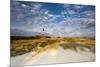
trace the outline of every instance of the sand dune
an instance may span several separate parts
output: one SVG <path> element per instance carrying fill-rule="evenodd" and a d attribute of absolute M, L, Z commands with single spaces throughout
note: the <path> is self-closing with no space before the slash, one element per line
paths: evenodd
<path fill-rule="evenodd" d="M 11 64 L 12 66 L 23 65 L 30 65 L 45 64 L 50 64 L 54 63 L 52 64 L 57 63 L 64 63 L 77 62 L 81 62 L 85 61 L 83 62 L 95 61 L 95 57 L 94 53 L 90 52 L 89 51 L 89 50 L 85 48 L 84 47 L 85 51 L 83 51 L 78 48 L 77 49 L 78 51 L 77 52 L 73 50 L 69 49 L 64 50 L 62 47 L 60 47 L 57 49 L 52 48 L 40 53 L 35 56 L 34 57 L 35 52 L 30 52 L 23 55 L 17 56 L 15 57 L 11 57 Z"/>

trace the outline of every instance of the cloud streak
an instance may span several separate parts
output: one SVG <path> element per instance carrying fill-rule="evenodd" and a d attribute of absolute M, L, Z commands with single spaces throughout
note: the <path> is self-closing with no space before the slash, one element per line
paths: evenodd
<path fill-rule="evenodd" d="M 16 28 L 16 29 L 20 29 L 25 31 L 28 32 L 30 31 L 30 33 L 33 32 L 44 32 L 42 31 L 43 27 L 45 29 L 44 33 L 48 33 L 52 36 L 63 36 L 70 37 L 77 36 L 75 37 L 80 36 L 78 37 L 83 36 L 83 37 L 86 36 L 94 37 L 95 31 L 95 8 L 94 6 L 84 5 L 65 4 L 46 3 L 29 2 L 13 1 L 11 3 L 11 29 Z M 56 8 L 58 9 L 55 9 Z"/>

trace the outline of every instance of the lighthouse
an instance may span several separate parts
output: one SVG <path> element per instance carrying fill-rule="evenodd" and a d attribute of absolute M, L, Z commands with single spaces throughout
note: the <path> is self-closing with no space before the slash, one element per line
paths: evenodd
<path fill-rule="evenodd" d="M 40 34 L 42 36 L 46 35 L 45 34 L 45 29 L 43 28 Z"/>

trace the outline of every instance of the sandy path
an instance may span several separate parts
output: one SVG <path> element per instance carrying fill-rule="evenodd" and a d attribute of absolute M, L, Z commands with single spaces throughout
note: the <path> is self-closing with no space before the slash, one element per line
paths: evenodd
<path fill-rule="evenodd" d="M 95 57 L 94 53 L 87 51 L 82 51 L 78 49 L 78 52 L 76 52 L 70 49 L 64 50 L 64 49 L 60 47 L 57 49 L 52 48 L 40 53 L 35 56 L 33 56 L 34 52 L 26 53 L 26 54 L 14 57 L 11 57 L 11 65 L 32 65 L 41 64 L 45 64 L 60 63 L 65 63 L 76 62 L 80 62 L 87 61 L 85 62 L 91 61 L 95 61 Z"/>

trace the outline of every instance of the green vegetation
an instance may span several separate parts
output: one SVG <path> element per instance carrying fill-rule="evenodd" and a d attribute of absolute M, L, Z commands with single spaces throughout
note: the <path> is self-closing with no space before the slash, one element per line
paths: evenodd
<path fill-rule="evenodd" d="M 44 51 L 43 49 L 46 49 L 44 50 L 51 48 L 49 47 L 52 46 L 53 48 L 59 46 L 63 47 L 65 49 L 71 49 L 77 51 L 77 47 L 81 50 L 86 50 L 81 47 L 84 47 L 88 49 L 93 52 L 95 52 L 95 39 L 93 38 L 71 38 L 63 37 L 65 38 L 61 37 L 55 37 L 55 38 L 47 36 L 41 36 L 27 37 L 13 36 L 11 36 L 11 56 L 15 56 L 24 54 L 28 52 L 33 51 L 39 52 Z"/>

